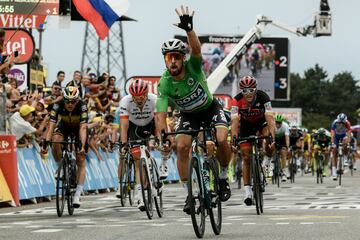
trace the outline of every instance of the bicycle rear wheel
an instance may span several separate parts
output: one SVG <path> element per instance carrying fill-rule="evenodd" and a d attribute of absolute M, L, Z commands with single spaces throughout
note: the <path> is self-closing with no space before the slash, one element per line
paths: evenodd
<path fill-rule="evenodd" d="M 204 197 L 203 199 L 204 194 L 204 190 L 202 181 L 202 177 L 200 173 L 200 167 L 199 169 L 200 164 L 198 159 L 193 156 L 189 164 L 188 177 L 188 199 L 189 203 L 192 222 L 195 233 L 198 238 L 202 238 L 204 234 L 205 228 L 205 210 Z"/>
<path fill-rule="evenodd" d="M 153 164 L 153 170 L 152 168 L 153 174 L 152 172 L 154 186 L 156 191 L 156 195 L 152 197 L 154 197 L 154 200 L 155 206 L 157 213 L 158 217 L 160 217 L 160 219 L 163 215 L 163 202 L 162 193 L 163 187 L 162 189 L 163 184 L 161 180 L 160 181 L 160 176 L 158 171 L 158 167 L 156 163 L 155 159 L 152 158 L 151 160 Z"/>
<path fill-rule="evenodd" d="M 213 231 L 215 235 L 219 235 L 221 231 L 222 223 L 222 212 L 221 201 L 219 196 L 220 192 L 219 185 L 219 170 L 218 161 L 215 157 L 211 159 L 210 160 L 210 175 L 214 184 L 209 185 L 213 187 L 210 188 L 211 204 L 211 206 L 209 210 L 210 220 Z"/>
<path fill-rule="evenodd" d="M 142 158 L 140 160 L 140 181 L 141 183 L 143 200 L 147 217 L 152 220 L 153 214 L 153 199 L 151 189 L 151 176 L 149 176 L 149 173 L 146 159 Z"/>
<path fill-rule="evenodd" d="M 66 197 L 66 187 L 67 189 L 66 182 L 66 170 L 64 162 L 63 164 L 62 162 L 57 171 L 56 188 L 56 205 L 57 213 L 58 217 L 61 217 L 63 213 Z"/>

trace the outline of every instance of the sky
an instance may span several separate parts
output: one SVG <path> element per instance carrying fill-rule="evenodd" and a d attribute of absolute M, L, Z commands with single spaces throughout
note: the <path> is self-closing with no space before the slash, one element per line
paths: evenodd
<path fill-rule="evenodd" d="M 130 7 L 126 15 L 139 21 L 136 22 L 123 22 L 123 29 L 126 61 L 127 77 L 135 75 L 161 75 L 165 68 L 161 51 L 161 43 L 177 34 L 185 34 L 185 32 L 171 24 L 178 22 L 178 18 L 174 10 L 181 5 L 187 5 L 195 11 L 194 22 L 194 29 L 198 35 L 209 34 L 243 35 L 254 26 L 257 15 L 262 14 L 274 20 L 280 21 L 294 27 L 312 24 L 314 20 L 314 13 L 319 10 L 320 0 L 245 0 L 182 0 L 130 0 Z M 358 25 L 360 21 L 358 13 L 360 6 L 360 0 L 329 0 L 333 21 L 333 33 L 331 37 L 325 37 L 315 38 L 311 36 L 301 37 L 269 25 L 264 31 L 263 36 L 280 37 L 290 37 L 290 72 L 302 74 L 317 63 L 325 69 L 331 79 L 335 74 L 345 71 L 351 72 L 356 79 L 360 80 L 360 66 L 358 58 L 360 54 L 359 41 L 360 33 Z M 43 33 L 43 47 L 42 47 L 44 62 L 48 65 L 49 73 L 48 84 L 54 81 L 58 70 L 65 70 L 67 80 L 71 80 L 73 71 L 80 68 L 84 41 L 85 27 L 84 22 L 72 22 L 69 28 L 59 29 L 53 28 L 51 24 L 54 19 L 49 19 L 49 28 Z M 38 37 L 35 33 L 35 41 L 38 42 Z"/>

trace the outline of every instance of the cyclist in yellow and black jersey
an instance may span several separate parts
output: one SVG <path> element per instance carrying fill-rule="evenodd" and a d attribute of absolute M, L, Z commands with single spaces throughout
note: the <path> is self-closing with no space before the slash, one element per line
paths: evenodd
<path fill-rule="evenodd" d="M 76 160 L 78 169 L 77 180 L 77 186 L 73 201 L 73 206 L 76 208 L 80 207 L 80 196 L 83 189 L 86 172 L 85 163 L 86 165 L 85 156 L 85 150 L 87 135 L 87 129 L 88 113 L 86 104 L 79 98 L 79 89 L 70 85 L 63 90 L 63 100 L 55 104 L 54 105 L 50 113 L 50 120 L 49 129 L 45 141 L 48 142 L 51 140 L 55 142 L 65 141 L 70 134 L 74 134 L 75 139 L 78 144 L 76 147 Z M 62 158 L 62 153 L 61 144 L 54 144 L 52 146 L 52 151 L 54 158 L 57 163 L 60 163 Z M 47 144 L 44 144 L 42 152 L 47 152 Z"/>

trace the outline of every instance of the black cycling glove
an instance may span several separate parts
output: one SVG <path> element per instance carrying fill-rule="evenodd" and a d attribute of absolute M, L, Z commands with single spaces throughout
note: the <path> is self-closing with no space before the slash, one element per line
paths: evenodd
<path fill-rule="evenodd" d="M 180 22 L 177 26 L 182 29 L 186 31 L 187 32 L 189 32 L 193 30 L 193 16 L 188 14 L 186 14 L 179 16 L 180 20 Z"/>

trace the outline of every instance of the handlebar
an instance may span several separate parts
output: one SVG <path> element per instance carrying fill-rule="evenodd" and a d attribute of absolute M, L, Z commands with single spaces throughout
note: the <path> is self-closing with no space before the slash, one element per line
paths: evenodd
<path fill-rule="evenodd" d="M 248 137 L 239 137 L 237 139 L 234 135 L 233 139 L 233 143 L 236 147 L 237 144 L 239 144 L 247 142 L 253 142 L 258 140 L 267 139 L 268 139 L 270 144 L 272 144 L 273 140 L 271 135 L 267 136 L 260 136 L 252 135 Z"/>

